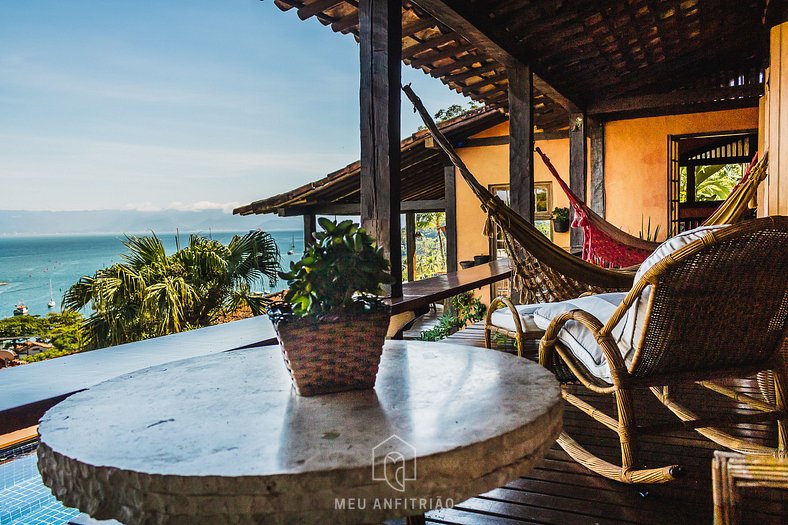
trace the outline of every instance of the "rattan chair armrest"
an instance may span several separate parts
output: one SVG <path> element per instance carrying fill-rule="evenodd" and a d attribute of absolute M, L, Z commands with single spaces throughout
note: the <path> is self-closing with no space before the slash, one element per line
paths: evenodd
<path fill-rule="evenodd" d="M 563 313 L 553 319 L 549 325 L 540 343 L 539 354 L 539 363 L 549 368 L 549 364 L 552 360 L 552 352 L 557 350 L 562 357 L 565 350 L 561 348 L 556 349 L 557 338 L 560 331 L 568 321 L 576 321 L 593 335 L 608 363 L 614 383 L 618 384 L 629 376 L 623 357 L 613 338 L 603 331 L 603 325 L 594 315 L 581 309 L 574 309 Z M 594 378 L 588 377 L 585 370 L 576 370 L 567 359 L 563 359 L 584 384 L 594 382 Z"/>
<path fill-rule="evenodd" d="M 503 305 L 508 308 L 512 316 L 516 330 L 519 334 L 523 334 L 524 332 L 522 325 L 521 319 L 517 311 L 515 306 L 509 298 L 503 296 L 499 296 L 492 300 L 487 310 L 485 321 L 485 325 L 493 325 L 491 318 L 492 314 L 497 310 L 499 305 Z"/>

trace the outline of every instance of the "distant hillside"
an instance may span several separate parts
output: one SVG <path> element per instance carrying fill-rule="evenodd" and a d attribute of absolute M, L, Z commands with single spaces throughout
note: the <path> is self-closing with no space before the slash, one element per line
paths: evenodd
<path fill-rule="evenodd" d="M 176 228 L 182 231 L 242 231 L 260 228 L 267 231 L 295 229 L 302 229 L 303 223 L 300 217 L 289 217 L 285 218 L 269 215 L 256 215 L 244 217 L 225 213 L 220 210 L 186 211 L 170 210 L 153 211 L 117 210 L 82 211 L 32 211 L 0 210 L 0 234 L 70 234 L 105 233 L 174 232 Z"/>

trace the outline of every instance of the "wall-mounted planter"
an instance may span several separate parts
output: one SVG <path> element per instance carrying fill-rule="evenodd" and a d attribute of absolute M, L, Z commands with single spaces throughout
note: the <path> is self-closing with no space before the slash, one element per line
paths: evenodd
<path fill-rule="evenodd" d="M 569 219 L 553 219 L 553 226 L 554 232 L 559 233 L 565 233 L 569 231 Z"/>

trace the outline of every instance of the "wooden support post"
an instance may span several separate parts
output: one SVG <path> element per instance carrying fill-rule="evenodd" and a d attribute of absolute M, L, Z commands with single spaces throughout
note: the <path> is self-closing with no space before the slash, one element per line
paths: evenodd
<path fill-rule="evenodd" d="M 587 163 L 586 122 L 585 115 L 581 113 L 571 113 L 570 118 L 570 138 L 569 142 L 570 156 L 569 166 L 570 176 L 570 187 L 577 197 L 584 202 L 586 201 L 587 173 Z M 582 250 L 583 242 L 583 234 L 580 228 L 570 228 L 570 252 L 575 253 Z M 570 220 L 574 221 L 574 211 L 571 209 Z"/>
<path fill-rule="evenodd" d="M 316 229 L 316 216 L 313 214 L 306 214 L 303 216 L 304 230 L 304 246 L 305 248 L 310 244 L 314 243 L 313 233 L 315 233 Z"/>
<path fill-rule="evenodd" d="M 696 171 L 697 167 L 695 164 L 687 166 L 686 177 L 687 177 L 686 184 L 686 203 L 689 205 L 695 204 L 696 198 Z"/>
<path fill-rule="evenodd" d="M 415 273 L 416 261 L 416 237 L 415 212 L 409 212 L 405 214 L 406 224 L 406 258 L 407 278 L 408 282 L 413 282 L 416 277 Z"/>
<path fill-rule="evenodd" d="M 384 250 L 385 255 L 390 260 L 392 275 L 395 281 L 386 292 L 393 297 L 402 297 L 402 276 L 400 217 L 400 95 L 401 73 L 401 2 L 385 0 L 360 0 L 359 4 L 360 58 L 361 204 L 360 208 L 362 224 Z"/>
<path fill-rule="evenodd" d="M 510 164 L 509 171 L 510 193 L 510 204 L 513 209 L 532 223 L 534 219 L 534 164 L 533 160 L 534 148 L 533 89 L 533 79 L 530 67 L 523 65 L 508 67 L 509 85 L 509 107 L 510 145 L 509 150 Z"/>
<path fill-rule="evenodd" d="M 456 186 L 455 167 L 451 164 L 444 167 L 445 199 L 446 206 L 445 210 L 446 242 L 446 252 L 447 272 L 456 272 L 458 267 L 457 230 L 456 191 Z"/>
<path fill-rule="evenodd" d="M 605 155 L 604 132 L 604 122 L 588 121 L 591 147 L 590 152 L 591 172 L 590 176 L 591 182 L 591 196 L 590 205 L 593 211 L 605 218 L 605 205 Z"/>

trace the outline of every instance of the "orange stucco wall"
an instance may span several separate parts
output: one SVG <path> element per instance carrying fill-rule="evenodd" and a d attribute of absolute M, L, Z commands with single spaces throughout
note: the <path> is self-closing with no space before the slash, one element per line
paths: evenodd
<path fill-rule="evenodd" d="M 608 122 L 605 126 L 605 168 L 606 216 L 614 224 L 636 236 L 641 230 L 641 218 L 651 218 L 652 226 L 660 224 L 660 239 L 665 237 L 667 218 L 668 135 L 752 129 L 758 128 L 758 108 L 747 109 L 636 119 Z M 462 179 L 458 175 L 457 194 L 458 261 L 470 259 L 475 255 L 489 253 L 489 241 L 483 234 L 485 218 L 475 197 Z M 508 145 L 459 148 L 459 154 L 480 182 L 485 185 L 508 183 Z M 567 180 L 569 165 L 569 139 L 538 141 L 538 146 L 548 155 L 560 174 Z M 553 206 L 568 207 L 568 201 L 538 156 L 535 160 L 535 182 L 552 182 Z M 508 122 L 479 133 L 476 137 L 508 136 Z M 554 242 L 563 247 L 569 246 L 569 234 L 554 234 Z"/>
<path fill-rule="evenodd" d="M 606 217 L 610 222 L 634 235 L 640 232 L 642 217 L 646 222 L 650 216 L 652 225 L 660 224 L 660 239 L 664 238 L 667 231 L 667 209 L 668 136 L 685 134 L 753 129 L 758 129 L 758 108 L 749 108 L 736 110 L 614 121 L 605 124 L 605 171 Z"/>

